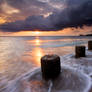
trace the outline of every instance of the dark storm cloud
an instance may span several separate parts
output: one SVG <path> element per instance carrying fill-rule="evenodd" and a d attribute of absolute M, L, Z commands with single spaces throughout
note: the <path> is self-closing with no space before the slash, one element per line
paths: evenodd
<path fill-rule="evenodd" d="M 57 5 L 61 3 L 61 4 L 66 6 L 63 10 L 61 9 L 57 10 L 59 9 L 51 9 L 53 10 L 54 10 L 52 15 L 51 15 L 46 18 L 41 15 L 38 15 L 30 16 L 24 20 L 22 21 L 16 21 L 11 23 L 7 23 L 0 26 L 0 29 L 6 32 L 15 32 L 23 30 L 25 31 L 28 30 L 37 30 L 35 29 L 40 30 L 47 31 L 58 30 L 69 27 L 82 27 L 84 25 L 91 26 L 92 24 L 92 0 L 56 0 L 58 1 L 54 0 L 50 0 L 47 2 L 49 2 L 48 4 L 44 2 L 39 1 L 35 2 L 35 0 L 31 3 L 31 5 L 35 5 L 37 7 L 39 6 L 40 8 L 45 7 L 44 9 L 48 11 L 51 6 L 48 5 L 56 6 L 55 5 L 55 4 Z M 32 2 L 30 1 L 32 0 L 28 0 L 27 1 L 26 3 L 24 3 L 26 1 L 26 0 L 23 0 L 20 2 L 19 0 L 18 1 L 16 0 L 16 1 L 14 0 L 15 2 L 17 1 L 16 5 L 13 5 L 16 3 L 12 2 L 14 3 L 9 2 L 9 0 L 8 0 L 8 4 L 11 5 L 16 8 L 21 8 L 23 7 L 18 5 L 20 5 L 19 2 L 21 3 L 22 2 L 22 4 L 23 6 L 23 3 L 26 5 L 26 4 L 30 4 L 27 2 Z M 60 7 L 58 6 L 57 6 L 58 8 Z M 17 6 L 19 7 L 16 7 Z"/>
<path fill-rule="evenodd" d="M 67 4 L 67 8 L 66 8 L 61 12 L 57 14 L 58 13 L 51 15 L 51 19 L 52 18 L 54 24 L 58 29 L 62 29 L 68 27 L 79 27 L 77 26 L 83 27 L 81 26 L 86 25 L 91 26 L 92 24 L 92 11 L 91 13 L 92 7 L 92 1 L 90 0 L 86 0 L 83 2 L 80 1 L 80 4 L 79 1 L 75 0 L 74 1 L 72 0 L 68 0 L 66 4 Z M 70 1 L 72 2 L 69 2 Z"/>
<path fill-rule="evenodd" d="M 42 30 L 52 30 L 50 29 L 54 30 L 55 29 L 51 22 L 48 18 L 44 18 L 43 16 L 31 16 L 26 19 L 27 20 L 22 21 L 18 21 L 10 23 L 7 23 L 0 26 L 0 29 L 4 30 L 2 31 L 11 32 L 24 31 L 29 30 L 37 30 L 35 29 Z"/>

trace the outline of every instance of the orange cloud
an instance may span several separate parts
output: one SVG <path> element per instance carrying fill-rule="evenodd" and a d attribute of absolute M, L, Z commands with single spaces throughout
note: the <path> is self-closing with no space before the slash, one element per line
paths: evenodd
<path fill-rule="evenodd" d="M 0 24 L 3 24 L 7 21 L 5 19 L 0 17 Z"/>

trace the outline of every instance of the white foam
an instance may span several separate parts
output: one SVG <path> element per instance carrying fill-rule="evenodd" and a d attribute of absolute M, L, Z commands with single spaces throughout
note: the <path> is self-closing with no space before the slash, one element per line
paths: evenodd
<path fill-rule="evenodd" d="M 77 70 L 76 68 L 71 67 L 67 65 L 63 65 L 62 67 L 66 69 L 71 69 L 74 73 L 75 71 L 75 74 L 81 75 L 81 76 L 86 78 L 86 87 L 85 87 L 83 92 L 89 92 L 90 89 L 92 84 L 91 82 L 91 78 L 88 76 L 90 75 L 88 75 L 82 71 L 81 70 Z M 69 92 L 70 92 L 70 91 L 69 90 Z"/>
<path fill-rule="evenodd" d="M 50 79 L 49 84 L 49 88 L 48 92 L 51 92 L 53 85 L 53 83 Z"/>

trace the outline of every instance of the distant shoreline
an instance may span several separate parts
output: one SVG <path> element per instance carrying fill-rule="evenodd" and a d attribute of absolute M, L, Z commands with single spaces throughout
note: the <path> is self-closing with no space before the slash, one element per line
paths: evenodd
<path fill-rule="evenodd" d="M 92 34 L 88 34 L 84 35 L 80 34 L 80 36 L 92 36 Z"/>
<path fill-rule="evenodd" d="M 1 37 L 83 37 L 81 36 L 89 37 L 87 36 L 91 37 L 92 35 L 92 34 L 84 35 L 79 34 L 81 35 L 77 36 L 0 36 Z"/>

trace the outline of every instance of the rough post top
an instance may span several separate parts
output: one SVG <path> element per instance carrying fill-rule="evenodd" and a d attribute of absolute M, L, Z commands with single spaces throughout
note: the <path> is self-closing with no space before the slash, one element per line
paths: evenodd
<path fill-rule="evenodd" d="M 91 40 L 89 41 L 87 42 L 91 42 L 92 44 L 92 40 Z"/>
<path fill-rule="evenodd" d="M 86 47 L 83 45 L 79 45 L 81 46 L 75 46 L 78 47 Z"/>
<path fill-rule="evenodd" d="M 41 60 L 53 60 L 57 58 L 61 58 L 57 55 L 55 54 L 49 54 L 51 55 L 46 55 L 41 58 Z"/>

